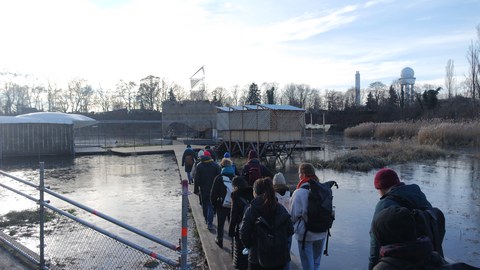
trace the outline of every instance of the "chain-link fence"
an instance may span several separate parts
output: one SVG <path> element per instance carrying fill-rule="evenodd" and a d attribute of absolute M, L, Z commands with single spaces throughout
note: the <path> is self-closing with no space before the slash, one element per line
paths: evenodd
<path fill-rule="evenodd" d="M 183 204 L 187 205 L 188 181 L 183 189 L 182 210 L 182 231 L 181 246 L 169 243 L 154 236 L 130 226 L 129 225 L 56 193 L 43 186 L 43 163 L 40 163 L 40 186 L 16 177 L 0 170 L 0 175 L 6 176 L 10 180 L 15 180 L 32 188 L 37 189 L 40 193 L 39 199 L 25 193 L 23 189 L 19 190 L 1 182 L 0 186 L 26 198 L 40 205 L 34 215 L 39 225 L 39 229 L 30 229 L 29 235 L 39 235 L 32 238 L 39 240 L 38 250 L 29 250 L 24 247 L 4 234 L 0 234 L 0 241 L 23 257 L 33 265 L 37 265 L 39 269 L 179 269 L 188 269 L 186 258 L 187 254 L 187 245 L 186 236 L 183 232 L 187 230 L 187 208 Z M 76 211 L 65 211 L 54 206 L 43 200 L 45 192 L 72 205 L 84 213 L 92 215 L 96 219 L 100 221 L 101 227 L 77 216 Z M 162 255 L 151 250 L 160 248 L 164 249 Z M 147 244 L 151 248 L 144 248 Z M 32 227 L 30 223 L 25 226 Z"/>

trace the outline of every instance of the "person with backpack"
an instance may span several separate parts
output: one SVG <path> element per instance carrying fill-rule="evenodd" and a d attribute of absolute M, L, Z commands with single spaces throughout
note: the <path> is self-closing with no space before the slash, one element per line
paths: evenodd
<path fill-rule="evenodd" d="M 380 199 L 376 205 L 372 221 L 380 211 L 391 206 L 402 206 L 414 209 L 432 209 L 432 205 L 427 199 L 425 194 L 421 190 L 419 186 L 415 184 L 406 184 L 401 182 L 397 174 L 394 170 L 387 168 L 383 168 L 376 173 L 374 179 L 374 187 L 379 191 Z M 380 257 L 379 252 L 381 246 L 371 228 L 370 233 L 370 244 L 369 269 L 372 270 L 377 263 Z M 445 231 L 443 222 L 443 229 L 440 229 L 439 236 L 435 237 L 443 240 L 443 236 Z M 439 251 L 442 256 L 444 251 Z M 441 240 L 439 245 L 441 249 Z"/>
<path fill-rule="evenodd" d="M 290 212 L 290 204 L 291 194 L 290 189 L 286 184 L 285 178 L 283 174 L 280 172 L 274 175 L 273 180 L 273 185 L 275 192 L 276 198 L 279 204 L 283 205 L 288 212 Z M 288 263 L 285 268 L 285 270 L 289 270 L 290 268 L 290 263 Z M 289 250 L 291 246 L 292 237 L 290 237 L 289 240 Z"/>
<path fill-rule="evenodd" d="M 292 196 L 290 205 L 291 209 L 290 213 L 295 230 L 295 237 L 298 243 L 298 247 L 303 270 L 319 270 L 320 268 L 321 258 L 325 240 L 327 236 L 327 229 L 320 231 L 314 231 L 307 229 L 307 223 L 312 222 L 314 214 L 310 207 L 310 216 L 309 213 L 309 196 L 311 185 L 319 182 L 319 178 L 315 175 L 315 169 L 313 165 L 309 163 L 302 163 L 299 167 L 298 175 L 300 180 Z M 311 216 L 312 220 L 308 221 Z"/>
<path fill-rule="evenodd" d="M 231 160 L 232 164 L 233 167 L 235 171 L 235 175 L 240 175 L 240 174 L 237 167 L 235 163 L 231 158 L 231 156 L 229 152 L 225 152 L 223 158 L 223 159 L 227 159 Z"/>
<path fill-rule="evenodd" d="M 231 205 L 232 203 L 231 198 L 231 194 L 233 190 L 232 180 L 235 175 L 234 169 L 229 159 L 222 159 L 221 165 L 221 174 L 215 177 L 211 191 L 210 195 L 210 199 L 213 205 L 214 210 L 217 214 L 217 229 L 215 243 L 221 248 L 223 248 L 223 244 L 224 228 L 225 220 L 230 217 Z"/>
<path fill-rule="evenodd" d="M 288 246 L 288 239 L 293 233 L 293 227 L 287 210 L 277 202 L 271 178 L 259 178 L 253 185 L 254 198 L 250 205 L 245 211 L 240 228 L 240 238 L 245 247 L 248 249 L 248 255 L 249 269 L 253 270 L 258 269 L 284 269 L 285 265 L 290 261 L 290 250 Z"/>
<path fill-rule="evenodd" d="M 182 166 L 186 167 L 185 168 L 185 172 L 186 172 L 189 183 L 190 184 L 194 183 L 193 182 L 193 179 L 191 174 L 192 170 L 193 167 L 196 161 L 196 158 L 195 153 L 191 147 L 191 145 L 187 145 L 182 157 Z"/>
<path fill-rule="evenodd" d="M 253 184 L 256 180 L 260 178 L 267 177 L 273 178 L 273 174 L 266 166 L 262 165 L 259 159 L 258 153 L 254 150 L 250 150 L 248 154 L 248 160 L 246 164 L 244 166 L 242 170 L 242 176 L 244 176 L 247 182 L 250 186 L 253 186 Z"/>
<path fill-rule="evenodd" d="M 244 247 L 240 239 L 239 234 L 240 225 L 246 208 L 250 205 L 250 203 L 253 199 L 253 188 L 247 184 L 243 176 L 235 176 L 232 181 L 233 190 L 231 195 L 232 203 L 229 227 L 228 234 L 232 239 L 232 249 L 233 265 L 235 269 L 244 270 L 248 269 L 248 256 L 243 254 Z"/>
<path fill-rule="evenodd" d="M 380 258 L 378 262 L 372 270 L 387 270 L 408 269 L 412 270 L 423 269 L 432 269 L 440 270 L 455 269 L 459 270 L 462 269 L 469 270 L 480 269 L 461 262 L 453 263 L 446 262 L 439 253 L 433 250 L 433 244 L 430 238 L 425 236 L 417 237 L 417 228 L 415 217 L 413 211 L 405 207 L 395 206 L 391 206 L 381 210 L 374 218 L 372 222 L 372 231 L 380 246 Z"/>
<path fill-rule="evenodd" d="M 286 211 L 290 211 L 290 203 L 291 195 L 290 188 L 286 185 L 286 181 L 284 175 L 280 172 L 276 174 L 275 174 L 273 178 L 273 185 L 275 192 L 276 197 L 278 202 L 282 205 L 288 210 Z"/>
<path fill-rule="evenodd" d="M 195 174 L 194 183 L 194 194 L 198 195 L 199 197 L 203 212 L 203 215 L 208 226 L 208 230 L 213 230 L 213 222 L 214 212 L 212 203 L 210 199 L 210 195 L 213 184 L 215 177 L 221 173 L 220 167 L 217 163 L 213 161 L 208 150 L 203 153 L 205 154 L 200 157 L 201 162 L 197 166 Z"/>

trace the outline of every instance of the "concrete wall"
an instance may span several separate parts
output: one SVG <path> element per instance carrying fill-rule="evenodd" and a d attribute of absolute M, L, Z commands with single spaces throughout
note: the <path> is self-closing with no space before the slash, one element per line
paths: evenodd
<path fill-rule="evenodd" d="M 34 156 L 41 155 L 74 155 L 73 125 L 61 124 L 27 123 L 8 123 L 6 124 L 0 124 L 0 157 Z"/>

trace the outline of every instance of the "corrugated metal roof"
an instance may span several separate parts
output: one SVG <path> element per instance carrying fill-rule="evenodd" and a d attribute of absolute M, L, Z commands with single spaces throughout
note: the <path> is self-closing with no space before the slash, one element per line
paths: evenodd
<path fill-rule="evenodd" d="M 266 104 L 265 104 L 259 104 L 255 105 L 245 105 L 239 106 L 221 107 L 217 107 L 218 109 L 226 112 L 230 111 L 241 110 L 262 110 L 267 109 L 272 110 L 276 110 L 297 111 L 305 111 L 304 109 L 289 105 Z"/>
<path fill-rule="evenodd" d="M 269 104 L 259 104 L 259 106 L 274 110 L 284 110 L 301 111 L 305 111 L 304 109 L 297 107 L 289 105 L 285 105 Z"/>

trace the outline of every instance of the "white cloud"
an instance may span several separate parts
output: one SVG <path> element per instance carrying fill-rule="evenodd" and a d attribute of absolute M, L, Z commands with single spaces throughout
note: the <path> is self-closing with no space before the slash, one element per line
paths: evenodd
<path fill-rule="evenodd" d="M 464 33 L 459 29 L 456 33 L 446 32 L 442 35 L 425 33 L 421 36 L 400 37 L 393 33 L 385 32 L 380 36 L 375 34 L 374 23 L 391 23 L 379 13 L 367 14 L 370 10 L 387 9 L 394 0 L 373 0 L 366 3 L 324 8 L 321 4 L 300 1 L 294 10 L 284 10 L 282 14 L 270 14 L 253 6 L 247 6 L 248 2 L 226 2 L 190 0 L 136 0 L 109 7 L 99 7 L 86 0 L 67 1 L 59 0 L 19 0 L 15 1 L 0 1 L 0 29 L 4 39 L 0 46 L 0 70 L 7 69 L 66 81 L 74 77 L 86 78 L 96 87 L 100 82 L 104 88 L 111 86 L 120 79 L 137 81 L 148 75 L 164 77 L 189 88 L 189 76 L 204 64 L 209 87 L 223 86 L 228 89 L 235 84 L 243 85 L 254 82 L 260 84 L 266 81 L 306 83 L 319 88 L 347 88 L 353 85 L 355 71 L 359 70 L 364 81 L 395 78 L 403 67 L 409 65 L 419 65 L 415 69 L 421 72 L 430 64 L 424 59 L 458 58 L 464 51 L 449 55 L 452 45 L 459 46 L 475 37 L 472 33 Z M 253 12 L 248 21 L 242 20 L 242 16 Z M 261 16 L 261 23 L 251 19 Z M 435 49 L 440 55 L 430 55 Z M 459 63 L 465 59 L 454 59 Z M 435 68 L 443 70 L 445 65 Z"/>

